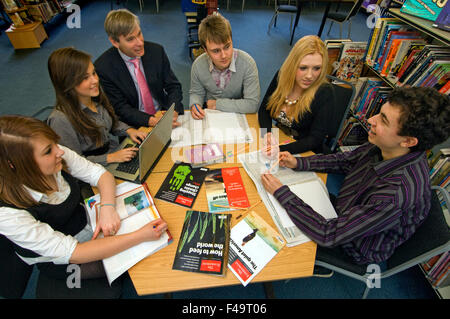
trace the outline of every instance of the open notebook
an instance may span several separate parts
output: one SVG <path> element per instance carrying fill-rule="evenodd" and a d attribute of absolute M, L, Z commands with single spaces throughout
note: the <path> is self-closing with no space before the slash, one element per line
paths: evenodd
<path fill-rule="evenodd" d="M 261 181 L 261 174 L 269 169 L 270 165 L 264 157 L 260 155 L 260 151 L 255 152 L 247 153 L 238 155 L 239 160 L 248 174 L 254 182 L 259 194 L 279 231 L 286 240 L 288 248 L 289 247 L 304 243 L 310 240 L 292 221 L 285 210 L 274 197 L 265 190 Z M 292 169 L 280 167 L 273 175 L 277 177 L 284 185 L 288 185 L 291 191 L 299 197 L 321 215 L 327 219 L 338 217 L 336 212 L 330 201 L 326 187 L 320 178 L 314 172 L 294 171 Z"/>
<path fill-rule="evenodd" d="M 245 114 L 222 112 L 221 111 L 205 109 L 205 117 L 201 120 L 195 120 L 189 112 L 179 116 L 178 120 L 182 125 L 172 130 L 172 140 L 171 147 L 181 147 L 193 145 L 214 143 L 225 144 L 248 143 L 253 142 L 253 137 L 249 128 Z"/>

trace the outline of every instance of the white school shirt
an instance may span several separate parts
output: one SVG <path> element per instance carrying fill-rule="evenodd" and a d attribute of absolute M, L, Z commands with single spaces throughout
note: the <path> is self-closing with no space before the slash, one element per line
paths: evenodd
<path fill-rule="evenodd" d="M 62 233 L 54 230 L 47 224 L 36 220 L 27 210 L 7 207 L 0 207 L 0 233 L 21 247 L 27 249 L 32 250 L 43 257 L 33 258 L 21 258 L 29 264 L 33 264 L 37 262 L 52 262 L 56 264 L 68 264 L 71 256 L 78 242 L 74 237 Z M 64 146 L 58 145 L 65 153 L 62 157 L 65 161 L 68 167 L 68 171 L 72 176 L 90 184 L 92 186 L 96 186 L 100 178 L 106 170 L 103 166 L 89 161 L 75 152 Z M 70 193 L 70 187 L 62 176 L 60 171 L 55 176 L 58 187 L 58 191 L 53 193 L 49 196 L 26 187 L 27 190 L 35 200 L 45 203 L 54 204 L 59 204 L 66 200 Z"/>

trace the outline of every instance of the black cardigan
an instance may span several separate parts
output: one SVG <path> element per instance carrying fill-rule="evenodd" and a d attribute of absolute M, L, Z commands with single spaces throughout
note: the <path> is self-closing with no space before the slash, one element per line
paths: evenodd
<path fill-rule="evenodd" d="M 313 151 L 317 153 L 322 152 L 322 145 L 325 139 L 327 132 L 327 124 L 330 121 L 332 112 L 330 111 L 334 106 L 334 98 L 331 85 L 326 83 L 319 88 L 310 106 L 311 112 L 306 113 L 302 118 L 295 119 L 292 128 L 298 132 L 298 136 L 295 137 L 297 141 L 284 145 L 280 145 L 280 151 L 288 151 L 293 154 L 301 153 L 307 151 Z M 266 108 L 270 97 L 275 90 L 278 84 L 278 71 L 277 71 L 268 88 L 259 108 L 258 115 L 258 119 L 260 127 L 270 133 L 272 126 L 272 118 L 269 111 Z"/>

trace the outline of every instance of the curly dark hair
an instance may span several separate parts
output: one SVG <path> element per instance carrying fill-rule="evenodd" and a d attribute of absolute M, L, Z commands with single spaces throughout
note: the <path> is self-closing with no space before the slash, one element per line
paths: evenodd
<path fill-rule="evenodd" d="M 436 89 L 421 87 L 401 87 L 393 89 L 387 100 L 390 104 L 401 108 L 400 114 L 399 125 L 400 129 L 397 135 L 416 137 L 418 140 L 418 144 L 410 149 L 413 151 L 422 151 L 430 149 L 435 145 L 444 142 L 450 136 L 450 100 L 449 96 L 439 93 Z"/>

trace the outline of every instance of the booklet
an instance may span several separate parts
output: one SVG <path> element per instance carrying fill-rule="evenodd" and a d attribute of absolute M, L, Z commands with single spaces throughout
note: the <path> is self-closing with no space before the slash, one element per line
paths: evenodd
<path fill-rule="evenodd" d="M 249 202 L 241 176 L 238 167 L 233 167 L 229 168 L 225 168 L 210 170 L 205 179 L 205 187 L 208 204 L 209 212 L 213 213 L 220 212 L 231 211 L 235 209 L 224 207 L 222 206 L 229 206 L 245 208 L 250 207 Z"/>
<path fill-rule="evenodd" d="M 228 251 L 230 231 L 230 226 L 231 214 L 213 214 L 206 212 L 187 210 L 172 269 L 193 272 L 212 274 L 222 276 L 226 274 L 226 262 L 228 259 Z"/>
<path fill-rule="evenodd" d="M 175 163 L 171 170 L 162 184 L 155 196 L 155 198 L 190 208 L 193 206 L 194 202 L 198 195 L 202 184 L 209 169 L 204 167 L 194 168 L 188 163 Z"/>
<path fill-rule="evenodd" d="M 121 219 L 121 225 L 116 235 L 129 233 L 139 229 L 146 224 L 161 217 L 149 192 L 146 184 L 136 184 L 129 182 L 124 182 L 116 186 L 116 209 Z M 144 242 L 103 260 L 106 275 L 110 284 L 122 274 L 138 262 L 148 256 L 165 247 L 173 241 L 172 237 L 169 231 L 165 231 L 158 240 Z M 86 199 L 85 203 L 93 231 L 95 230 L 98 219 L 100 200 L 100 195 L 98 194 Z M 100 233 L 99 237 L 104 236 Z"/>
<path fill-rule="evenodd" d="M 201 145 L 185 150 L 185 154 L 186 162 L 192 164 L 192 167 L 198 167 L 208 165 L 210 164 L 223 162 L 225 160 L 225 156 L 220 145 L 216 143 L 211 144 Z"/>
<path fill-rule="evenodd" d="M 246 217 L 234 226 L 231 230 L 228 266 L 231 270 L 241 282 L 245 286 L 253 279 L 286 244 L 282 237 L 268 224 L 258 215 L 252 210 Z"/>

